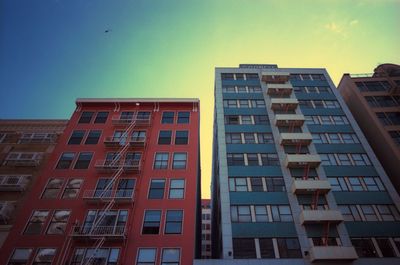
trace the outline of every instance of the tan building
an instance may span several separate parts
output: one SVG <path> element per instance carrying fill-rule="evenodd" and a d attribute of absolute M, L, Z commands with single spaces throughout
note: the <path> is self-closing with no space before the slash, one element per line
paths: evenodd
<path fill-rule="evenodd" d="M 348 106 L 365 135 L 377 156 L 398 192 L 400 193 L 400 65 L 388 64 L 382 64 L 377 67 L 372 74 L 344 74 L 339 84 L 338 88 Z"/>
<path fill-rule="evenodd" d="M 13 224 L 19 209 L 23 204 L 25 198 L 35 180 L 46 161 L 49 155 L 53 150 L 57 141 L 58 136 L 62 133 L 67 123 L 67 120 L 0 120 L 0 247 L 2 246 Z"/>
<path fill-rule="evenodd" d="M 211 257 L 211 216 L 210 199 L 202 199 L 201 201 L 202 217 L 202 244 L 201 255 L 201 259 L 210 259 Z"/>

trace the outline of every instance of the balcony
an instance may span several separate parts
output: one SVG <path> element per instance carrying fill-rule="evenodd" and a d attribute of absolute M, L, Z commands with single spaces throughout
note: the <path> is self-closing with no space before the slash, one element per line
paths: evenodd
<path fill-rule="evenodd" d="M 0 176 L 0 191 L 24 191 L 28 185 L 30 181 L 30 176 Z"/>
<path fill-rule="evenodd" d="M 37 136 L 33 135 L 34 136 L 23 136 L 19 139 L 19 143 L 22 144 L 48 144 L 55 143 L 57 139 L 57 135 L 53 134 L 54 135 Z"/>
<path fill-rule="evenodd" d="M 312 141 L 312 135 L 309 133 L 281 133 L 280 136 L 280 144 L 283 145 L 296 145 L 300 144 L 304 146 L 308 146 Z"/>
<path fill-rule="evenodd" d="M 149 117 L 135 117 L 137 116 L 130 117 L 126 117 L 116 116 L 112 117 L 112 124 L 116 126 L 125 126 L 129 125 L 134 122 L 135 122 L 135 126 L 143 126 L 141 127 L 149 126 L 151 123 L 151 115 L 147 116 Z"/>
<path fill-rule="evenodd" d="M 271 109 L 275 111 L 277 110 L 281 110 L 292 111 L 296 109 L 298 105 L 299 101 L 295 98 L 272 98 L 271 101 Z"/>
<path fill-rule="evenodd" d="M 287 154 L 286 161 L 286 166 L 289 168 L 303 168 L 307 166 L 311 168 L 315 168 L 319 166 L 321 164 L 321 160 L 319 156 L 320 155 L 300 154 Z"/>
<path fill-rule="evenodd" d="M 35 167 L 39 166 L 40 162 L 40 159 L 36 158 L 29 158 L 25 159 L 19 158 L 7 158 L 3 164 L 3 165 L 7 166 L 22 167 Z"/>
<path fill-rule="evenodd" d="M 284 96 L 288 96 L 292 94 L 293 88 L 291 84 L 268 84 L 267 87 L 267 94 L 271 96 L 280 96 L 278 95 Z"/>
<path fill-rule="evenodd" d="M 276 114 L 275 117 L 275 125 L 279 127 L 280 126 L 294 126 L 299 127 L 303 125 L 305 121 L 305 119 L 304 115 L 300 114 Z"/>
<path fill-rule="evenodd" d="M 125 172 L 139 172 L 141 168 L 140 165 L 140 160 L 136 160 L 126 159 L 124 162 L 120 161 L 118 161 L 114 163 L 113 164 L 111 160 L 100 160 L 96 161 L 95 168 L 100 171 L 105 172 L 112 172 L 114 171 L 122 168 Z"/>
<path fill-rule="evenodd" d="M 13 211 L 15 210 L 15 206 L 13 202 L 7 201 L 1 201 L 0 204 L 0 223 L 5 224 L 11 219 Z"/>
<path fill-rule="evenodd" d="M 311 262 L 337 261 L 350 261 L 354 260 L 358 258 L 358 256 L 354 248 L 355 247 L 333 246 L 312 246 L 310 249 L 309 253 Z"/>
<path fill-rule="evenodd" d="M 270 71 L 266 72 L 262 72 L 262 81 L 268 84 L 280 84 L 288 82 L 290 78 L 290 73 L 288 72 L 275 72 Z"/>
<path fill-rule="evenodd" d="M 120 137 L 116 137 L 110 136 L 111 137 L 106 137 L 104 141 L 105 146 L 111 148 L 120 148 L 125 145 L 126 141 L 126 139 Z M 129 140 L 129 145 L 132 147 L 141 148 L 139 147 L 144 147 L 146 141 L 146 137 L 134 137 Z"/>
<path fill-rule="evenodd" d="M 338 223 L 342 222 L 344 220 L 342 215 L 340 211 L 334 210 L 303 210 L 300 215 L 300 223 L 303 224 L 314 224 L 323 222 Z"/>
<path fill-rule="evenodd" d="M 83 239 L 95 240 L 104 237 L 106 241 L 107 240 L 123 240 L 125 236 L 125 226 L 99 226 L 92 228 L 94 227 L 86 226 L 73 226 L 71 232 L 70 236 L 73 238 L 78 240 Z"/>
<path fill-rule="evenodd" d="M 318 191 L 321 193 L 319 194 L 324 194 L 328 193 L 331 189 L 331 186 L 328 180 L 315 180 L 309 179 L 311 180 L 294 180 L 291 189 L 294 194 L 308 194 L 316 192 L 314 191 Z"/>
<path fill-rule="evenodd" d="M 98 190 L 85 190 L 83 194 L 83 199 L 88 203 L 106 203 L 112 200 L 113 199 L 115 203 L 119 204 L 124 203 L 129 203 L 134 201 L 133 196 L 133 190 L 124 190 L 118 189 L 120 190 L 110 190 L 106 191 Z"/>

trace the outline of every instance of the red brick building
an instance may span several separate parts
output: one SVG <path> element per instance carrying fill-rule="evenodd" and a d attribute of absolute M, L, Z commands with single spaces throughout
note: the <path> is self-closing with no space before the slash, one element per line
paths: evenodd
<path fill-rule="evenodd" d="M 199 99 L 78 99 L 76 103 L 77 107 L 53 152 L 32 190 L 11 231 L 1 251 L 0 264 L 160 264 L 165 261 L 175 264 L 191 264 L 200 246 L 200 210 Z"/>

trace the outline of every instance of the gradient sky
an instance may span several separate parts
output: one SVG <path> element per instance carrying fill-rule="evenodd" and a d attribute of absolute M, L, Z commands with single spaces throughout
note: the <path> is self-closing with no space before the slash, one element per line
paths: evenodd
<path fill-rule="evenodd" d="M 400 1 L 392 0 L 361 1 L 353 0 L 298 1 L 236 0 L 158 0 L 36 0 L 0 0 L 0 118 L 68 118 L 74 109 L 76 97 L 199 97 L 201 102 L 202 195 L 209 198 L 211 166 L 214 67 L 231 66 L 237 67 L 241 63 L 259 63 L 276 64 L 280 67 L 316 67 L 326 68 L 337 85 L 343 73 L 370 73 L 378 64 L 388 62 L 400 64 Z"/>

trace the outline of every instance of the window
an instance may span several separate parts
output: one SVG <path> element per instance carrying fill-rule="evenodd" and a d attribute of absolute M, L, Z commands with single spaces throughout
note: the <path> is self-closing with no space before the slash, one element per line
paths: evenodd
<path fill-rule="evenodd" d="M 388 238 L 376 238 L 376 241 L 378 245 L 383 257 L 394 257 L 396 256 L 394 252 L 394 250 Z"/>
<path fill-rule="evenodd" d="M 260 251 L 261 257 L 262 259 L 271 258 L 275 258 L 273 243 L 271 238 L 260 238 L 259 241 Z"/>
<path fill-rule="evenodd" d="M 242 125 L 247 124 L 253 124 L 252 117 L 251 115 L 241 115 L 241 123 Z"/>
<path fill-rule="evenodd" d="M 158 144 L 163 145 L 167 145 L 171 144 L 172 131 L 168 130 L 169 131 L 160 131 L 158 140 Z"/>
<path fill-rule="evenodd" d="M 254 118 L 254 123 L 257 125 L 268 125 L 269 123 L 269 121 L 268 116 L 264 115 L 255 115 Z"/>
<path fill-rule="evenodd" d="M 82 112 L 81 116 L 78 122 L 79 123 L 90 123 L 91 120 L 93 115 L 94 115 L 94 112 L 89 112 L 85 111 L 83 112 Z"/>
<path fill-rule="evenodd" d="M 165 230 L 165 234 L 181 234 L 182 232 L 183 212 L 182 210 L 167 210 L 166 219 Z"/>
<path fill-rule="evenodd" d="M 121 112 L 120 116 L 120 120 L 124 122 L 131 122 L 129 121 L 133 120 L 135 112 L 124 111 L 122 112 Z"/>
<path fill-rule="evenodd" d="M 247 90 L 245 86 L 238 86 L 237 89 L 237 93 L 247 93 Z"/>
<path fill-rule="evenodd" d="M 279 165 L 279 161 L 278 156 L 277 154 L 261 154 L 262 165 L 265 166 L 277 166 Z"/>
<path fill-rule="evenodd" d="M 8 265 L 27 265 L 30 257 L 33 251 L 33 249 L 31 248 L 16 248 L 10 258 Z"/>
<path fill-rule="evenodd" d="M 56 167 L 58 169 L 69 169 L 75 156 L 75 153 L 69 152 L 63 152 L 61 156 Z"/>
<path fill-rule="evenodd" d="M 188 124 L 190 120 L 190 112 L 178 112 L 178 118 L 177 123 L 180 124 Z"/>
<path fill-rule="evenodd" d="M 223 86 L 222 89 L 223 89 L 223 93 L 236 93 L 235 88 L 236 87 L 231 87 Z"/>
<path fill-rule="evenodd" d="M 371 239 L 367 238 L 351 238 L 352 245 L 353 245 L 356 251 L 358 256 L 361 258 L 366 257 L 376 257 L 378 256 L 373 243 Z"/>
<path fill-rule="evenodd" d="M 162 116 L 162 120 L 161 123 L 164 124 L 173 124 L 174 122 L 174 112 L 163 112 Z"/>
<path fill-rule="evenodd" d="M 65 188 L 62 198 L 76 198 L 78 195 L 83 182 L 83 179 L 75 178 L 71 178 L 73 179 L 69 179 L 68 183 Z"/>
<path fill-rule="evenodd" d="M 173 163 L 172 168 L 175 169 L 186 169 L 187 159 L 187 153 L 174 153 L 173 158 Z"/>
<path fill-rule="evenodd" d="M 162 254 L 162 258 L 161 265 L 179 265 L 180 263 L 180 249 L 174 248 L 164 248 Z"/>
<path fill-rule="evenodd" d="M 36 235 L 41 233 L 43 227 L 49 213 L 49 211 L 47 210 L 35 210 L 37 211 L 33 211 L 33 213 L 25 229 L 24 234 L 27 234 Z"/>
<path fill-rule="evenodd" d="M 399 213 L 394 205 L 376 205 L 376 206 L 381 217 L 383 221 L 395 221 L 400 220 L 400 218 Z"/>
<path fill-rule="evenodd" d="M 33 261 L 32 265 L 51 265 L 55 256 L 56 250 L 55 248 L 39 248 L 37 252 Z"/>
<path fill-rule="evenodd" d="M 170 181 L 169 198 L 170 199 L 182 199 L 184 198 L 185 180 L 183 179 L 173 179 Z"/>
<path fill-rule="evenodd" d="M 225 115 L 224 118 L 225 124 L 230 125 L 238 125 L 240 123 L 239 118 L 239 116 L 237 115 Z"/>
<path fill-rule="evenodd" d="M 145 142 L 146 138 L 146 131 L 133 131 L 131 138 L 131 141 L 136 142 Z"/>
<path fill-rule="evenodd" d="M 258 158 L 258 154 L 254 154 L 256 153 L 252 154 L 247 154 L 247 165 L 250 166 L 258 166 L 259 164 Z"/>
<path fill-rule="evenodd" d="M 256 255 L 255 242 L 253 238 L 233 238 L 233 255 L 234 259 L 255 259 Z"/>
<path fill-rule="evenodd" d="M 274 143 L 273 137 L 271 133 L 259 133 L 258 136 L 258 143 L 263 144 L 267 144 Z"/>
<path fill-rule="evenodd" d="M 132 198 L 134 191 L 135 184 L 136 180 L 134 179 L 121 179 L 118 184 L 118 187 L 115 196 L 119 198 Z"/>
<path fill-rule="evenodd" d="M 53 214 L 53 215 L 47 230 L 47 234 L 64 234 L 67 225 L 68 219 L 70 215 L 70 211 L 68 210 L 56 210 Z"/>
<path fill-rule="evenodd" d="M 367 155 L 365 154 L 351 154 L 352 158 L 354 162 L 354 165 L 358 166 L 371 165 L 371 163 Z"/>
<path fill-rule="evenodd" d="M 111 197 L 112 193 L 112 185 L 110 185 L 111 179 L 109 178 L 106 179 L 102 178 L 104 179 L 99 179 L 97 182 L 96 188 L 94 193 L 94 197 Z"/>
<path fill-rule="evenodd" d="M 104 212 L 103 210 L 89 210 L 86 216 L 85 220 L 83 224 L 83 229 L 78 232 L 85 234 L 99 234 L 99 233 L 103 234 L 114 235 L 116 234 L 123 235 L 127 219 L 128 211 L 126 210 L 109 210 Z M 97 221 L 97 225 L 95 225 Z"/>
<path fill-rule="evenodd" d="M 252 104 L 253 108 L 264 108 L 266 107 L 265 102 L 264 100 L 252 100 Z"/>
<path fill-rule="evenodd" d="M 188 143 L 188 131 L 176 131 L 175 140 L 175 144 L 178 145 L 187 145 Z"/>
<path fill-rule="evenodd" d="M 252 191 L 256 192 L 259 191 L 264 191 L 263 187 L 262 178 L 258 177 L 252 177 L 251 179 L 250 177 L 250 182 Z"/>
<path fill-rule="evenodd" d="M 149 192 L 148 197 L 148 199 L 163 199 L 164 195 L 165 181 L 164 179 L 154 179 L 152 180 L 151 180 Z"/>
<path fill-rule="evenodd" d="M 342 177 L 328 177 L 328 181 L 330 182 L 333 191 L 348 191 L 348 187 L 347 187 L 345 179 Z"/>
<path fill-rule="evenodd" d="M 389 132 L 390 136 L 396 144 L 400 146 L 400 131 L 389 131 L 388 134 Z"/>
<path fill-rule="evenodd" d="M 156 248 L 140 248 L 138 252 L 137 262 L 136 265 L 155 265 L 156 257 Z"/>
<path fill-rule="evenodd" d="M 351 165 L 351 163 L 350 159 L 347 154 L 338 154 L 339 164 L 345 166 Z"/>
<path fill-rule="evenodd" d="M 337 164 L 334 154 L 319 154 L 321 159 L 321 164 L 324 166 L 337 165 Z"/>
<path fill-rule="evenodd" d="M 292 222 L 293 220 L 291 212 L 290 207 L 285 205 L 274 205 L 276 206 L 271 206 L 273 221 L 278 222 Z"/>
<path fill-rule="evenodd" d="M 117 265 L 120 250 L 117 248 L 97 248 L 99 249 L 91 248 L 86 249 L 84 248 L 77 248 L 74 252 L 70 265 L 87 265 L 85 264 Z"/>
<path fill-rule="evenodd" d="M 232 222 L 251 222 L 251 219 L 250 206 L 246 205 L 242 205 L 238 206 L 231 206 L 231 218 Z"/>
<path fill-rule="evenodd" d="M 95 119 L 94 123 L 106 123 L 108 116 L 109 113 L 107 112 L 98 112 Z"/>
<path fill-rule="evenodd" d="M 361 217 L 357 207 L 355 206 L 357 205 L 338 205 L 338 207 L 341 212 L 343 216 L 345 221 L 361 221 Z"/>
<path fill-rule="evenodd" d="M 271 178 L 269 177 L 264 179 L 266 180 L 267 191 L 272 192 L 279 192 L 286 191 L 286 190 L 283 178 Z"/>
<path fill-rule="evenodd" d="M 86 139 L 85 144 L 97 144 L 101 135 L 101 131 L 99 130 L 91 130 L 88 135 Z"/>
<path fill-rule="evenodd" d="M 302 256 L 301 252 L 300 245 L 297 238 L 278 238 L 277 240 L 280 257 L 281 258 L 301 258 Z"/>
<path fill-rule="evenodd" d="M 226 143 L 229 144 L 241 144 L 242 142 L 241 138 L 241 134 L 239 133 L 226 133 Z"/>
<path fill-rule="evenodd" d="M 246 144 L 254 144 L 256 143 L 256 139 L 254 133 L 244 133 L 244 139 Z"/>
<path fill-rule="evenodd" d="M 160 226 L 161 215 L 161 211 L 159 210 L 145 210 L 145 214 L 143 226 L 142 230 L 142 234 L 159 234 Z"/>
<path fill-rule="evenodd" d="M 237 101 L 235 100 L 224 100 L 223 102 L 224 108 L 237 108 Z"/>
<path fill-rule="evenodd" d="M 92 152 L 83 152 L 81 153 L 80 153 L 74 167 L 74 169 L 86 169 L 88 168 L 92 158 L 93 154 Z"/>
<path fill-rule="evenodd" d="M 68 142 L 68 145 L 79 145 L 81 142 L 84 136 L 85 132 L 84 130 L 74 130 Z"/>
<path fill-rule="evenodd" d="M 254 206 L 255 214 L 255 221 L 258 222 L 268 222 L 268 216 L 267 207 L 263 205 L 261 206 L 256 206 L 258 205 Z"/>
<path fill-rule="evenodd" d="M 338 134 L 333 133 L 329 133 L 328 136 L 330 143 L 334 144 L 341 143 L 341 141 Z"/>
<path fill-rule="evenodd" d="M 239 106 L 241 108 L 249 108 L 251 107 L 249 101 L 250 100 L 245 99 L 247 100 L 242 99 L 244 100 L 238 100 Z"/>
<path fill-rule="evenodd" d="M 249 86 L 248 89 L 249 93 L 262 93 L 262 91 L 261 87 L 255 86 Z"/>
<path fill-rule="evenodd" d="M 150 111 L 140 111 L 137 113 L 137 117 L 136 117 L 138 122 L 146 123 L 146 122 L 150 121 L 151 113 Z"/>
<path fill-rule="evenodd" d="M 229 178 L 229 183 L 230 191 L 248 191 L 248 188 L 246 178 Z"/>
<path fill-rule="evenodd" d="M 362 185 L 360 180 L 356 177 L 349 177 L 348 180 L 352 189 L 352 191 L 363 191 L 364 189 Z"/>
<path fill-rule="evenodd" d="M 170 153 L 156 153 L 154 163 L 154 169 L 166 169 L 168 168 L 169 154 Z"/>
<path fill-rule="evenodd" d="M 227 162 L 228 166 L 243 166 L 245 165 L 244 160 L 244 154 L 236 154 L 228 153 L 227 156 Z"/>
<path fill-rule="evenodd" d="M 367 221 L 378 221 L 377 215 L 376 214 L 372 206 L 370 205 L 362 205 L 360 206 L 366 220 Z"/>
<path fill-rule="evenodd" d="M 234 80 L 234 74 L 232 73 L 222 73 L 221 75 L 221 79 L 224 80 Z"/>
<path fill-rule="evenodd" d="M 51 198 L 57 198 L 62 187 L 64 182 L 64 179 L 60 178 L 51 178 L 48 182 L 42 195 L 43 200 L 44 199 Z"/>
<path fill-rule="evenodd" d="M 385 191 L 385 189 L 379 177 L 364 177 L 363 179 L 365 184 L 368 191 Z"/>

